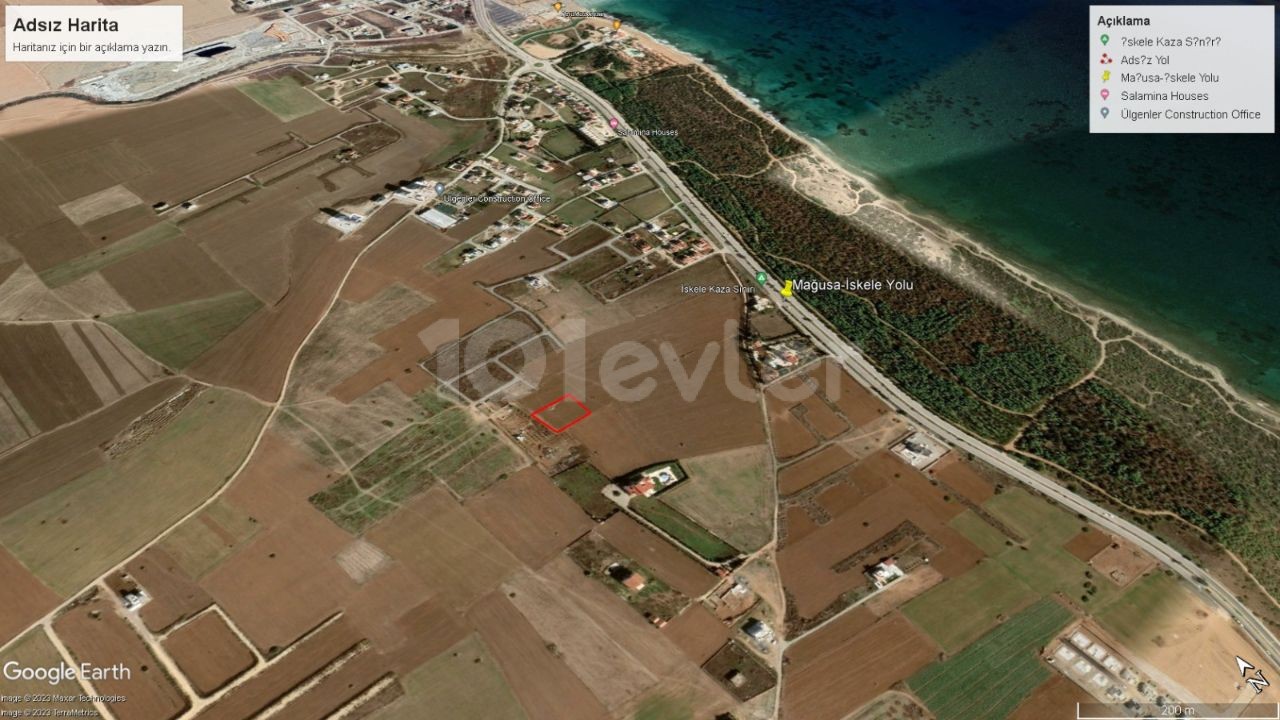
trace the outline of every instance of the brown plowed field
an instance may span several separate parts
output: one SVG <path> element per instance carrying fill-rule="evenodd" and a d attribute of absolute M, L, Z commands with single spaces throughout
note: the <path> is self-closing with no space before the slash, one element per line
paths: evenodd
<path fill-rule="evenodd" d="M 529 567 L 536 569 L 550 560 L 593 527 L 591 519 L 537 467 L 528 467 L 514 474 L 468 502 L 465 507 L 517 557 Z"/>
<path fill-rule="evenodd" d="M 824 439 L 829 440 L 843 433 L 849 428 L 849 424 L 833 411 L 821 397 L 816 395 L 809 398 L 793 409 L 792 412 L 798 415 L 802 415 L 804 420 Z"/>
<path fill-rule="evenodd" d="M 366 650 L 345 663 L 299 697 L 293 699 L 280 711 L 280 715 L 291 720 L 324 720 L 337 711 L 389 673 L 388 662 L 374 650 Z"/>
<path fill-rule="evenodd" d="M 585 347 L 574 347 L 551 358 L 550 369 L 537 390 L 519 402 L 531 413 L 569 390 L 592 410 L 592 415 L 568 432 L 590 450 L 590 461 L 608 476 L 617 476 L 646 465 L 676 457 L 705 455 L 764 442 L 763 420 L 749 376 L 737 347 L 740 298 L 727 295 L 688 295 L 663 310 L 588 336 Z M 621 382 L 602 381 L 602 366 L 607 376 L 632 362 L 616 362 L 615 352 L 639 341 L 657 358 L 657 368 Z M 563 369 L 566 357 L 585 356 L 585 373 L 574 368 L 569 382 Z M 626 392 L 648 382 L 652 389 L 639 394 Z M 705 381 L 698 383 L 697 367 L 700 361 L 706 369 Z M 736 383 L 743 397 L 736 396 L 729 383 Z M 717 273 L 731 283 L 722 265 Z"/>
<path fill-rule="evenodd" d="M 292 256 L 292 288 L 278 304 L 258 311 L 199 358 L 187 371 L 194 376 L 214 383 L 236 387 L 265 400 L 274 400 L 279 394 L 287 367 L 303 339 L 324 313 L 348 268 L 362 247 L 349 240 L 343 243 L 330 243 L 314 252 L 298 252 Z"/>
<path fill-rule="evenodd" d="M 782 716 L 788 720 L 840 720 L 897 683 L 902 681 L 937 658 L 938 647 L 898 613 L 879 621 L 864 631 L 799 667 L 790 666 L 785 670 L 782 694 Z M 829 627 L 821 630 L 815 638 L 819 638 Z"/>
<path fill-rule="evenodd" d="M 775 455 L 782 460 L 796 457 L 818 446 L 818 441 L 808 429 L 790 411 L 792 405 L 777 398 L 771 394 L 766 393 L 766 402 Z"/>
<path fill-rule="evenodd" d="M 74 420 L 102 406 L 96 393 L 52 324 L 34 325 L 0 325 L 0 376 L 42 431 L 47 431 Z"/>
<path fill-rule="evenodd" d="M 825 396 L 832 401 L 854 427 L 860 427 L 869 423 L 890 411 L 888 406 L 829 359 L 807 373 L 817 381 Z M 828 382 L 829 373 L 833 371 L 839 382 Z"/>
<path fill-rule="evenodd" d="M 715 575 L 679 550 L 672 544 L 623 513 L 617 513 L 597 528 L 596 532 L 620 552 L 647 567 L 672 588 L 691 597 L 698 597 L 710 590 L 719 581 Z"/>
<path fill-rule="evenodd" d="M 129 679 L 94 680 L 93 687 L 99 694 L 126 695 L 128 702 L 113 704 L 112 709 L 118 720 L 170 720 L 180 715 L 189 705 L 188 701 L 165 673 L 163 668 L 125 619 L 118 614 L 114 601 L 102 594 L 71 608 L 53 622 L 53 629 L 70 651 L 77 663 L 86 663 L 106 669 L 120 662 L 132 672 Z"/>
<path fill-rule="evenodd" d="M 612 237 L 612 232 L 594 224 L 589 224 L 570 235 L 563 241 L 555 245 L 555 249 L 570 256 L 578 255 L 597 246 Z"/>
<path fill-rule="evenodd" d="M 356 584 L 332 559 L 346 542 L 347 536 L 319 513 L 300 513 L 288 522 L 258 535 L 206 576 L 200 583 L 263 654 L 287 647 L 341 608 L 345 599 L 354 592 Z"/>
<path fill-rule="evenodd" d="M 1063 545 L 1064 549 L 1082 561 L 1087 563 L 1100 552 L 1110 546 L 1113 541 L 1109 535 L 1096 529 L 1092 526 L 1088 526 L 1086 530 L 1080 533 Z"/>
<path fill-rule="evenodd" d="M 253 666 L 256 661 L 252 652 L 237 636 L 218 612 L 208 612 L 174 631 L 163 640 L 163 647 L 201 696 L 208 696 Z"/>
<path fill-rule="evenodd" d="M 212 598 L 189 577 L 165 551 L 157 547 L 151 547 L 126 565 L 125 571 L 150 595 L 150 601 L 138 611 L 149 631 L 161 632 L 181 620 L 194 616 L 212 604 Z"/>
<path fill-rule="evenodd" d="M 426 295 L 434 295 L 430 276 L 423 267 L 437 258 L 453 246 L 454 241 L 425 223 L 415 220 L 402 223 L 390 232 L 373 248 L 360 259 L 342 293 L 342 299 L 354 302 L 364 302 L 373 298 L 387 286 L 396 282 L 403 282 Z M 407 282 L 412 277 L 416 282 Z"/>
<path fill-rule="evenodd" d="M 929 469 L 929 474 L 945 484 L 972 503 L 981 504 L 992 497 L 995 493 L 993 484 L 984 478 L 971 466 L 959 458 L 953 451 Z"/>
<path fill-rule="evenodd" d="M 820 661 L 829 654 L 847 645 L 879 620 L 876 614 L 863 605 L 850 610 L 821 628 L 804 636 L 790 645 L 786 650 L 787 670 L 791 672 L 799 672 Z"/>
<path fill-rule="evenodd" d="M 719 650 L 729 638 L 729 628 L 699 603 L 695 603 L 690 605 L 662 628 L 663 634 L 670 638 L 692 662 L 701 665 Z"/>
<path fill-rule="evenodd" d="M 57 606 L 60 599 L 54 591 L 47 587 L 6 550 L 0 546 L 0 644 L 6 643 Z"/>
<path fill-rule="evenodd" d="M 433 591 L 458 608 L 465 607 L 495 588 L 520 565 L 519 560 L 504 547 L 444 489 L 436 487 L 424 493 L 368 532 L 366 538 L 413 572 Z"/>
<path fill-rule="evenodd" d="M 196 244 L 182 237 L 177 238 L 126 257 L 103 269 L 100 274 L 136 311 L 145 311 L 173 304 L 216 296 L 241 289 L 239 285 Z"/>
<path fill-rule="evenodd" d="M 43 435 L 0 459 L 0 516 L 5 516 L 103 464 L 103 456 L 98 446 L 109 441 L 135 419 L 179 392 L 188 383 L 180 378 L 169 378 L 155 383 L 73 424 Z"/>
<path fill-rule="evenodd" d="M 356 648 L 361 639 L 347 622 L 339 618 L 307 638 L 258 674 L 239 684 L 195 716 L 199 720 L 245 720 L 255 716 L 291 690 L 336 660 Z"/>
<path fill-rule="evenodd" d="M 513 692 L 531 720 L 603 720 L 609 716 L 604 706 L 566 665 L 548 649 L 547 643 L 502 593 L 492 593 L 471 608 L 468 618 L 477 629 L 502 670 Z"/>
<path fill-rule="evenodd" d="M 1076 708 L 1077 703 L 1097 703 L 1095 699 L 1081 687 L 1061 674 L 1055 672 L 1050 678 L 1040 685 L 1015 708 L 1007 720 L 1073 720 L 1077 717 Z"/>
<path fill-rule="evenodd" d="M 943 549 L 930 558 L 932 566 L 945 577 L 955 577 L 972 567 L 984 555 L 979 549 L 946 523 L 965 508 L 958 501 L 943 501 L 943 491 L 931 485 L 925 477 L 885 450 L 856 465 L 842 482 L 861 482 L 863 478 L 872 483 L 883 484 L 883 488 L 799 539 L 789 539 L 788 545 L 777 554 L 784 585 L 795 601 L 795 609 L 800 617 L 812 618 L 837 600 L 846 591 L 867 584 L 866 579 L 856 570 L 836 572 L 833 567 L 887 534 L 905 520 L 910 520 Z"/>
<path fill-rule="evenodd" d="M 854 457 L 839 445 L 828 445 L 818 452 L 780 470 L 778 474 L 778 488 L 781 495 L 789 495 L 798 492 L 854 462 Z"/>

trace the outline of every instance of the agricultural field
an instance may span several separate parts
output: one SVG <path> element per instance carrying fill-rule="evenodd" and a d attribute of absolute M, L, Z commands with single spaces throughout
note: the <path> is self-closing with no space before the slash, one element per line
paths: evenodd
<path fill-rule="evenodd" d="M 501 480 L 491 488 L 472 498 L 466 504 L 467 509 L 514 554 L 531 568 L 541 567 L 593 527 L 591 519 L 544 474 L 536 468 L 529 467 Z"/>
<path fill-rule="evenodd" d="M 167 366 L 178 369 L 185 368 L 239 326 L 263 304 L 246 291 L 234 291 L 219 296 L 177 304 L 142 312 L 124 314 L 111 317 L 106 320 L 141 349 Z"/>
<path fill-rule="evenodd" d="M 1021 612 L 959 654 L 925 668 L 907 680 L 907 684 L 914 694 L 922 699 L 938 720 L 1002 720 L 1041 683 L 1049 677 L 1050 670 L 1041 663 L 1038 656 L 1040 649 L 1072 619 L 1071 613 L 1051 599 L 1045 599 Z"/>
<path fill-rule="evenodd" d="M 117 704 L 115 714 L 121 720 L 173 720 L 188 707 L 189 701 L 166 673 L 157 671 L 143 674 L 141 668 L 160 667 L 159 662 L 131 625 L 121 614 L 114 600 L 105 593 L 99 593 L 67 610 L 53 621 L 52 628 L 77 662 L 105 668 L 120 662 L 126 667 L 139 669 L 139 679 L 111 677 L 94 682 L 95 691 L 104 695 L 122 695 L 128 698 L 127 702 Z"/>
<path fill-rule="evenodd" d="M 317 98 L 292 79 L 288 78 L 258 80 L 236 86 L 239 90 L 269 111 L 283 122 L 295 120 L 328 107 L 325 103 Z"/>
<path fill-rule="evenodd" d="M 937 658 L 936 647 L 899 614 L 892 614 L 876 622 L 862 621 L 852 612 L 791 646 L 786 653 L 789 661 L 784 670 L 783 710 L 786 716 L 817 720 L 841 720 Z"/>
<path fill-rule="evenodd" d="M 218 613 L 210 612 L 183 626 L 164 639 L 164 649 L 187 677 L 200 695 L 208 696 L 254 665 L 256 661 L 254 655 L 239 639 Z"/>
<path fill-rule="evenodd" d="M 610 479 L 589 463 L 582 463 L 555 476 L 554 480 L 557 486 L 567 494 L 576 502 L 595 520 L 602 521 L 618 511 L 618 506 L 604 495 L 603 490 L 610 483 Z"/>
<path fill-rule="evenodd" d="M 496 720 L 526 720 L 526 716 L 492 657 L 479 637 L 473 634 L 401 678 L 405 694 L 376 716 L 381 720 L 415 720 L 421 716 L 422 708 L 447 708 L 458 717 L 481 717 Z"/>
<path fill-rule="evenodd" d="M 745 448 L 706 456 L 683 459 L 681 463 L 690 478 L 663 493 L 660 500 L 742 551 L 753 552 L 772 540 L 773 532 L 774 500 L 773 484 L 769 477 L 767 450 L 762 448 Z"/>
<path fill-rule="evenodd" d="M 943 648 L 949 652 L 955 652 L 982 636 L 988 629 L 1034 601 L 1038 595 L 1002 563 L 987 559 L 965 574 L 942 584 L 903 606 L 903 613 L 926 632 Z"/>
<path fill-rule="evenodd" d="M 722 562 L 732 558 L 739 554 L 738 550 L 699 525 L 687 516 L 656 498 L 637 497 L 631 500 L 629 507 L 638 515 L 662 530 L 678 542 L 710 562 Z"/>
<path fill-rule="evenodd" d="M 362 533 L 436 482 L 444 482 L 461 495 L 474 495 L 513 471 L 522 460 L 499 439 L 496 430 L 483 427 L 461 407 L 449 405 L 429 405 L 428 416 L 411 424 L 351 467 L 350 473 L 328 488 L 312 496 L 311 503 L 341 527 L 353 533 Z"/>
<path fill-rule="evenodd" d="M 187 408 L 153 431 L 148 439 L 97 468 L 0 520 L 0 542 L 52 588 L 64 595 L 74 592 L 177 520 L 222 486 L 241 463 L 266 416 L 266 408 L 239 393 L 211 388 L 198 396 Z M 103 517 L 129 518 L 119 522 L 100 522 Z"/>
<path fill-rule="evenodd" d="M 982 635 L 984 631 L 1039 598 L 1057 594 L 1082 612 L 1105 607 L 1121 593 L 1116 583 L 1072 554 L 1065 545 L 1081 531 L 1081 520 L 1018 487 L 992 496 L 983 507 L 1022 537 L 1015 542 L 970 509 L 952 519 L 950 524 L 982 549 L 989 556 L 970 572 L 929 590 L 904 606 L 902 611 L 949 651 L 954 653 Z"/>

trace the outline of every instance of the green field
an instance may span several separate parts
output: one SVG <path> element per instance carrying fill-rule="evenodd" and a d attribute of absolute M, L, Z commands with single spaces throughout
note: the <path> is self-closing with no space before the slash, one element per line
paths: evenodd
<path fill-rule="evenodd" d="M 238 327 L 252 314 L 261 307 L 261 302 L 247 291 L 237 290 L 223 295 L 177 304 L 146 311 L 108 317 L 106 321 L 117 329 L 149 356 L 172 368 L 181 370 Z"/>
<path fill-rule="evenodd" d="M 904 605 L 901 611 L 949 653 L 956 652 L 981 636 L 1003 616 L 1007 616 L 1038 598 L 1039 594 L 1021 580 L 1004 564 L 996 560 L 985 559 L 967 573 L 942 583 Z"/>
<path fill-rule="evenodd" d="M 605 188 L 600 191 L 602 195 L 619 202 L 642 194 L 656 188 L 656 184 L 648 174 L 639 174 Z"/>
<path fill-rule="evenodd" d="M 40 272 L 39 276 L 44 283 L 50 287 L 59 287 L 111 265 L 129 256 L 173 239 L 181 234 L 177 226 L 170 223 L 162 222 L 119 240 L 96 252 L 84 255 L 64 262 Z"/>
<path fill-rule="evenodd" d="M 950 526 L 976 545 L 988 556 L 995 556 L 1004 552 L 1008 547 L 1009 539 L 971 510 L 967 510 L 948 522 Z"/>
<path fill-rule="evenodd" d="M 632 214 L 643 220 L 650 219 L 669 209 L 672 205 L 671 201 L 661 189 L 655 189 L 636 196 L 622 202 L 622 206 Z"/>
<path fill-rule="evenodd" d="M 1032 495 L 1022 488 L 1017 487 L 1006 490 L 990 498 L 984 505 L 985 509 L 1029 540 L 1035 540 L 1054 545 L 1062 545 L 1080 532 L 1082 521 L 1073 515 L 1038 497 Z"/>
<path fill-rule="evenodd" d="M 554 476 L 555 484 L 573 499 L 593 518 L 602 522 L 618 510 L 618 506 L 602 494 L 602 489 L 610 482 L 609 478 L 601 473 L 593 466 L 588 463 L 583 463 Z"/>
<path fill-rule="evenodd" d="M 730 559 L 739 554 L 737 549 L 727 543 L 658 498 L 634 497 L 628 505 L 634 512 L 662 530 L 696 554 L 709 561 L 718 562 Z"/>
<path fill-rule="evenodd" d="M 576 156 L 587 150 L 589 146 L 578 134 L 568 127 L 562 126 L 548 132 L 540 141 L 539 146 L 558 158 L 566 160 Z"/>
<path fill-rule="evenodd" d="M 1117 586 L 1110 580 L 1090 571 L 1089 566 L 1059 546 L 1052 546 L 1037 542 L 1026 549 L 1019 547 L 1011 547 L 995 558 L 1021 580 L 1042 595 L 1058 592 L 1085 607 L 1100 607 L 1107 604 L 1119 594 Z"/>
<path fill-rule="evenodd" d="M 989 556 L 970 572 L 939 585 L 904 606 L 904 612 L 949 652 L 955 652 L 976 639 L 1002 615 L 1006 615 L 1033 600 L 1059 593 L 1084 607 L 1100 608 L 1106 606 L 1120 594 L 1117 586 L 1110 580 L 1092 572 L 1089 566 L 1064 549 L 1062 543 L 1080 531 L 1081 522 L 1069 513 L 1018 488 L 994 496 L 986 504 L 986 509 L 1026 538 L 1025 544 L 1015 544 L 971 509 L 955 517 L 949 524 Z"/>
<path fill-rule="evenodd" d="M 572 226 L 580 226 L 604 213 L 605 209 L 585 198 L 576 199 L 557 208 L 553 213 L 559 217 L 562 221 Z"/>
<path fill-rule="evenodd" d="M 475 457 L 456 471 L 443 475 L 443 469 L 437 465 L 446 461 L 455 462 L 448 455 L 431 468 L 433 474 L 443 479 L 455 492 L 464 497 L 480 493 L 508 475 L 522 463 L 521 458 L 507 446 L 495 440 L 486 451 Z"/>
<path fill-rule="evenodd" d="M 75 592 L 165 530 L 222 486 L 242 462 L 266 417 L 267 408 L 240 392 L 209 388 L 145 442 L 0 520 L 0 542 L 48 585 L 64 596 Z"/>
<path fill-rule="evenodd" d="M 766 472 L 768 455 L 759 448 L 748 448 L 683 460 L 681 464 L 689 477 L 661 495 L 663 501 L 729 543 L 745 552 L 753 552 L 773 540 L 774 492 L 772 477 Z"/>
<path fill-rule="evenodd" d="M 922 699 L 938 720 L 1003 720 L 1037 686 L 1050 676 L 1050 671 L 1039 661 L 1038 652 L 1072 617 L 1071 613 L 1055 601 L 1046 599 L 1024 610 L 962 652 L 944 661 L 926 667 L 907 680 L 908 687 Z"/>
<path fill-rule="evenodd" d="M 498 665 L 489 654 L 482 640 L 474 634 L 400 678 L 405 691 L 405 695 L 377 714 L 381 720 L 417 720 L 423 717 L 423 708 L 446 709 L 451 717 L 484 718 L 488 720 L 526 720 L 526 716 L 505 680 Z"/>
<path fill-rule="evenodd" d="M 692 704 L 689 700 L 670 694 L 670 690 L 663 693 L 657 693 L 649 695 L 640 701 L 632 720 L 694 720 L 695 715 Z"/>
<path fill-rule="evenodd" d="M 184 522 L 166 536 L 159 545 L 192 579 L 200 579 L 242 544 L 257 534 L 261 526 L 251 515 L 234 506 L 223 495 L 194 517 Z"/>
<path fill-rule="evenodd" d="M 300 118 L 327 107 L 325 103 L 290 78 L 257 81 L 237 86 L 239 90 L 276 116 L 284 123 Z"/>
<path fill-rule="evenodd" d="M 440 479 L 463 495 L 481 491 L 519 463 L 518 457 L 472 419 L 466 411 L 425 393 L 419 397 L 419 405 L 427 415 L 426 419 L 409 425 L 353 466 L 349 475 L 310 497 L 311 503 L 339 526 L 355 534 L 361 533 Z"/>
<path fill-rule="evenodd" d="M 1123 643 L 1136 645 L 1146 641 L 1144 631 L 1152 620 L 1158 618 L 1169 609 L 1182 612 L 1188 592 L 1177 579 L 1162 572 L 1154 572 L 1140 579 L 1128 588 L 1126 592 L 1094 616 L 1099 624 Z"/>

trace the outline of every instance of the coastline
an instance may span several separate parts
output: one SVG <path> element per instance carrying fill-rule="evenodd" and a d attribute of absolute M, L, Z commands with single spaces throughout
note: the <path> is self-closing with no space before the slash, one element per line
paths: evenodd
<path fill-rule="evenodd" d="M 896 241 L 898 247 L 919 260 L 933 265 L 972 289 L 983 291 L 989 290 L 975 286 L 971 278 L 965 278 L 940 265 L 939 249 L 962 248 L 997 266 L 1008 276 L 1038 292 L 1046 293 L 1076 309 L 1086 321 L 1104 318 L 1209 376 L 1211 382 L 1189 375 L 1198 381 L 1213 385 L 1218 392 L 1264 416 L 1280 428 L 1280 402 L 1243 389 L 1231 381 L 1221 367 L 1185 349 L 1174 341 L 1142 325 L 1119 309 L 1111 307 L 1079 286 L 1063 287 L 1064 281 L 1051 282 L 1044 277 L 1044 273 L 997 252 L 974 237 L 973 232 L 956 228 L 954 221 L 933 211 L 907 207 L 908 201 L 894 196 L 883 187 L 883 181 L 868 171 L 840 157 L 822 142 L 790 126 L 764 107 L 759 99 L 750 97 L 732 84 L 724 72 L 709 61 L 639 27 L 634 19 L 624 14 L 608 13 L 625 21 L 621 33 L 674 64 L 697 66 L 757 115 L 803 144 L 812 158 L 837 181 L 826 181 L 824 196 L 803 190 L 805 196 L 844 217 L 851 215 L 832 194 L 843 194 L 851 183 L 862 187 L 859 194 L 868 193 L 875 197 L 872 202 L 915 226 L 927 238 L 938 244 L 931 253 Z M 565 7 L 609 12 L 603 8 L 587 6 L 570 0 Z M 1266 431 L 1276 433 L 1276 428 L 1267 426 Z M 1186 374 L 1184 370 L 1171 366 L 1173 370 Z"/>

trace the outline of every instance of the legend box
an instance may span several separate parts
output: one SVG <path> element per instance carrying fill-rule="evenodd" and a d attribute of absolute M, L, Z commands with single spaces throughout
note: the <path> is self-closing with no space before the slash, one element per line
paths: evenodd
<path fill-rule="evenodd" d="M 1093 5 L 1089 15 L 1089 123 L 1090 133 L 1275 133 L 1275 5 L 1174 6 L 1164 5 Z"/>

